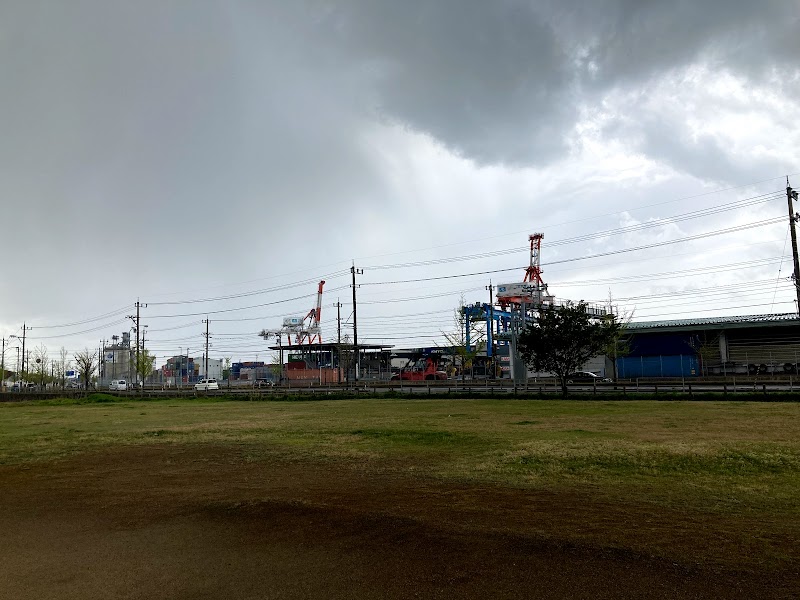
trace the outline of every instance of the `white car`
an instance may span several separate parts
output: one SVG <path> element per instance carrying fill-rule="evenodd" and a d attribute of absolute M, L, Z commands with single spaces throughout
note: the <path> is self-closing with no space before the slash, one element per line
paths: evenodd
<path fill-rule="evenodd" d="M 126 380 L 122 379 L 123 380 L 112 380 L 109 385 L 109 390 L 118 391 L 126 391 L 128 386 Z"/>
<path fill-rule="evenodd" d="M 219 390 L 219 385 L 216 379 L 202 379 L 195 384 L 195 390 L 200 391 Z"/>

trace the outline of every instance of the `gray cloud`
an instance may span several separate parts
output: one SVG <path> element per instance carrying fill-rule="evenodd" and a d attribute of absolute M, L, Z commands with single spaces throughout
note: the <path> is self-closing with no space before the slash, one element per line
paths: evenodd
<path fill-rule="evenodd" d="M 746 182 L 790 168 L 792 154 L 780 162 L 751 151 L 735 156 L 724 139 L 709 135 L 693 137 L 676 105 L 696 99 L 678 85 L 671 91 L 662 83 L 696 64 L 731 73 L 796 105 L 788 95 L 797 84 L 797 7 L 791 3 L 551 2 L 302 2 L 19 2 L 0 5 L 0 194 L 8 285 L 0 286 L 0 305 L 13 323 L 34 317 L 65 320 L 133 302 L 134 298 L 317 268 L 353 256 L 367 256 L 525 228 L 555 218 L 573 228 L 592 229 L 592 221 L 574 223 L 579 188 L 582 202 L 636 204 L 649 194 L 645 186 L 617 194 L 615 173 L 600 187 L 594 181 L 570 182 L 571 172 L 596 173 L 601 167 L 585 166 L 576 126 L 595 107 L 607 120 L 598 126 L 597 144 L 612 143 L 679 172 L 682 179 Z M 698 99 L 746 116 L 750 100 Z M 436 156 L 421 136 L 468 160 Z M 770 123 L 784 122 L 789 137 L 796 129 L 790 116 L 773 114 Z M 663 102 L 630 101 L 661 95 L 673 99 L 668 112 Z M 432 155 L 416 163 L 406 155 L 422 147 Z M 765 115 L 769 104 L 754 106 Z"/>
<path fill-rule="evenodd" d="M 646 90 L 659 78 L 698 63 L 760 81 L 778 72 L 797 77 L 800 46 L 797 6 L 786 2 L 665 2 L 653 1 L 526 3 L 507 0 L 493 3 L 473 2 L 406 3 L 381 5 L 369 2 L 342 2 L 332 10 L 321 11 L 316 31 L 337 50 L 345 50 L 371 73 L 378 109 L 390 118 L 431 135 L 456 152 L 481 163 L 543 165 L 566 154 L 580 106 L 601 102 L 606 91 L 617 88 Z"/>
<path fill-rule="evenodd" d="M 567 59 L 550 27 L 533 11 L 517 2 L 475 3 L 466 6 L 458 1 L 434 3 L 357 4 L 332 15 L 329 20 L 336 42 L 355 55 L 369 58 L 364 67 L 370 69 L 377 96 L 378 109 L 391 118 L 431 134 L 453 150 L 479 162 L 501 162 L 514 163 L 541 162 L 564 153 L 567 145 L 563 129 L 576 117 L 575 105 L 569 98 L 571 77 Z"/>

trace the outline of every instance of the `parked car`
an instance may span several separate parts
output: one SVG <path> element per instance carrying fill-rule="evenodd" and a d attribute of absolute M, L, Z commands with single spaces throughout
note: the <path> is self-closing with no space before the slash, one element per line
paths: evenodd
<path fill-rule="evenodd" d="M 253 381 L 253 387 L 259 388 L 270 387 L 274 387 L 274 381 L 267 379 L 257 379 Z"/>
<path fill-rule="evenodd" d="M 606 378 L 591 372 L 580 371 L 582 372 L 575 372 L 568 375 L 566 382 L 567 384 L 586 383 L 592 384 L 595 383 L 609 383 L 613 381 L 609 378 Z"/>
<path fill-rule="evenodd" d="M 195 390 L 200 391 L 219 390 L 219 385 L 216 379 L 202 379 L 195 384 Z"/>
<path fill-rule="evenodd" d="M 112 380 L 109 385 L 109 390 L 114 391 L 126 391 L 128 388 L 127 380 L 121 379 L 119 380 Z"/>

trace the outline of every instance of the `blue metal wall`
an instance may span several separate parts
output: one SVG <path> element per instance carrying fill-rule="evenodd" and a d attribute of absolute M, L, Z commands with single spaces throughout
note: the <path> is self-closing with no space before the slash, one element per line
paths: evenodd
<path fill-rule="evenodd" d="M 629 351 L 625 358 L 644 356 L 675 356 L 696 354 L 696 350 L 700 345 L 699 337 L 695 334 L 685 333 L 634 334 L 631 338 Z"/>
<path fill-rule="evenodd" d="M 628 356 L 616 359 L 617 377 L 621 379 L 627 379 L 641 377 L 694 377 L 700 374 L 699 364 L 696 355 L 680 355 L 638 356 Z"/>

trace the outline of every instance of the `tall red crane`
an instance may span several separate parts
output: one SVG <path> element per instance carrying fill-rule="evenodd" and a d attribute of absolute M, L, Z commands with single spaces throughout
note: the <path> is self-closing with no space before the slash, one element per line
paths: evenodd
<path fill-rule="evenodd" d="M 323 288 L 325 281 L 320 280 L 318 287 L 316 307 L 311 309 L 307 315 L 303 318 L 302 325 L 297 331 L 296 342 L 299 345 L 305 344 L 322 343 L 320 324 Z M 308 325 L 306 327 L 306 321 L 308 321 Z"/>
<path fill-rule="evenodd" d="M 496 300 L 504 310 L 510 305 L 519 305 L 525 303 L 531 308 L 553 303 L 553 297 L 549 293 L 541 275 L 540 256 L 543 233 L 534 233 L 529 236 L 530 248 L 530 262 L 525 272 L 525 276 L 522 283 L 500 284 L 497 287 Z"/>

